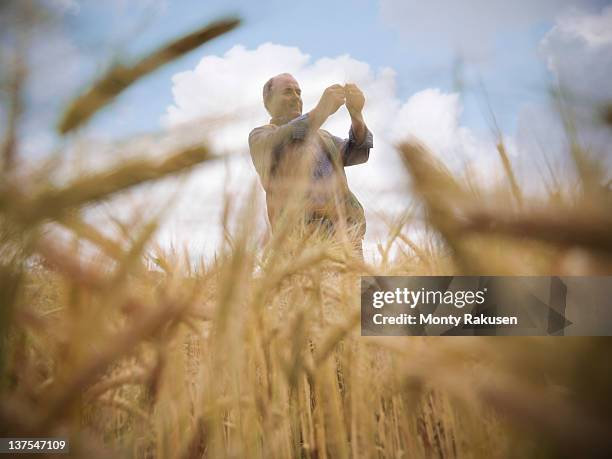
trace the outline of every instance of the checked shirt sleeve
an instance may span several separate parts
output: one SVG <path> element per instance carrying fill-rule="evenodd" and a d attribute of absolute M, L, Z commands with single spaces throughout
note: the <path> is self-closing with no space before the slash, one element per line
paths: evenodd
<path fill-rule="evenodd" d="M 343 139 L 334 136 L 333 138 L 342 156 L 343 164 L 345 167 L 364 163 L 368 161 L 370 149 L 373 148 L 373 135 L 370 130 L 366 128 L 366 134 L 363 141 L 361 143 L 357 143 L 352 128 L 349 131 L 349 135 L 348 139 Z"/>
<path fill-rule="evenodd" d="M 271 124 L 256 128 L 249 135 L 249 145 L 251 157 L 256 170 L 260 177 L 263 187 L 267 189 L 273 164 L 275 160 L 275 155 L 282 151 L 283 146 L 293 141 L 303 140 L 306 136 L 309 128 L 308 114 L 299 117 L 281 126 L 277 126 Z"/>

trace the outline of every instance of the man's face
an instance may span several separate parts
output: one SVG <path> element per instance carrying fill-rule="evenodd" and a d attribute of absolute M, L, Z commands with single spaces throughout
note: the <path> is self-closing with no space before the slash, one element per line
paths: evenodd
<path fill-rule="evenodd" d="M 301 90 L 296 80 L 289 75 L 282 75 L 275 78 L 273 82 L 271 95 L 269 101 L 269 109 L 273 117 L 287 117 L 291 119 L 295 118 L 301 115 L 303 106 L 301 95 Z"/>

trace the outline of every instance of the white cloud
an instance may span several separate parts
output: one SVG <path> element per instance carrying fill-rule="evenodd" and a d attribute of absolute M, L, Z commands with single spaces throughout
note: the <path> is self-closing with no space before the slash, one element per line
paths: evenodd
<path fill-rule="evenodd" d="M 520 34 L 548 22 L 554 24 L 541 42 L 539 48 L 549 70 L 565 90 L 581 143 L 600 155 L 609 155 L 612 138 L 611 131 L 597 124 L 597 106 L 612 99 L 612 6 L 603 7 L 600 0 L 552 0 L 530 1 L 474 0 L 459 2 L 448 0 L 435 0 L 428 2 L 418 2 L 414 0 L 381 0 L 381 14 L 384 20 L 399 31 L 406 40 L 406 46 L 423 46 L 430 50 L 434 47 L 460 52 L 463 57 L 474 60 L 489 56 L 496 42 L 509 34 Z M 544 155 L 557 171 L 568 172 L 567 135 L 560 120 L 558 109 L 554 104 L 530 102 L 519 108 L 517 128 L 513 136 L 505 136 L 506 144 L 513 160 L 513 164 L 523 184 L 541 183 L 539 169 L 545 170 Z M 482 164 L 481 171 L 485 173 L 487 169 L 499 171 L 498 157 L 487 143 L 452 120 L 457 116 L 457 111 L 444 109 L 445 117 L 437 116 L 437 120 L 447 119 L 447 126 L 457 126 L 456 132 L 448 128 L 435 132 L 423 125 L 428 119 L 422 116 L 418 119 L 421 132 L 431 132 L 431 143 L 436 142 L 438 151 L 446 150 L 447 162 L 451 162 L 448 145 L 463 146 L 463 157 L 476 158 L 471 164 Z M 445 141 L 445 133 L 450 133 L 451 143 Z M 416 100 L 414 111 L 418 112 L 420 103 Z M 449 99 L 444 107 L 454 107 Z M 434 114 L 432 107 L 427 113 Z"/>
<path fill-rule="evenodd" d="M 597 114 L 601 104 L 612 101 L 612 80 L 610 76 L 612 69 L 612 6 L 608 6 L 597 13 L 573 10 L 559 16 L 550 31 L 545 35 L 540 44 L 540 52 L 554 78 L 563 90 L 564 109 L 577 130 L 577 140 L 594 154 L 610 163 L 610 146 L 612 142 L 612 134 L 609 127 L 600 125 Z M 573 177 L 573 164 L 570 159 L 567 134 L 563 125 L 558 105 L 552 102 L 548 104 L 525 104 L 519 114 L 516 138 L 520 148 L 529 154 L 528 158 L 530 165 L 523 164 L 523 170 L 533 173 L 533 163 L 538 163 L 545 176 L 550 177 L 545 161 L 549 163 L 557 179 L 564 183 Z"/>
<path fill-rule="evenodd" d="M 591 14 L 583 12 L 572 12 L 575 14 L 566 14 L 560 17 L 557 24 L 549 34 L 550 35 L 558 34 L 567 37 L 581 40 L 589 46 L 594 47 L 603 46 L 612 44 L 612 6 L 608 6 L 602 10 L 601 14 Z"/>
<path fill-rule="evenodd" d="M 555 16 L 568 7 L 575 6 L 586 8 L 597 3 L 597 0 L 519 0 L 515 1 L 499 0 L 471 0 L 467 1 L 439 0 L 422 1 L 412 0 L 381 0 L 381 14 L 383 19 L 393 26 L 407 39 L 407 43 L 418 46 L 424 43 L 448 48 L 468 58 L 481 58 L 490 53 L 495 40 L 501 33 L 536 24 L 542 21 L 552 20 Z"/>
<path fill-rule="evenodd" d="M 492 144 L 478 138 L 459 121 L 463 105 L 458 95 L 444 93 L 434 88 L 423 90 L 402 101 L 396 93 L 396 74 L 390 67 L 375 70 L 368 64 L 346 55 L 313 61 L 310 56 L 296 48 L 267 43 L 253 49 L 235 46 L 222 56 L 204 56 L 194 70 L 179 73 L 172 78 L 174 101 L 162 118 L 162 124 L 172 127 L 201 118 L 200 126 L 206 126 L 206 120 L 234 116 L 227 126 L 216 129 L 210 140 L 217 151 L 244 153 L 229 166 L 240 164 L 238 176 L 227 189 L 244 198 L 244 193 L 257 178 L 248 155 L 248 133 L 255 127 L 266 123 L 269 118 L 262 104 L 262 87 L 270 76 L 284 72 L 293 74 L 302 87 L 305 112 L 313 108 L 325 87 L 335 83 L 354 82 L 362 88 L 366 97 L 365 119 L 374 136 L 375 147 L 367 164 L 346 169 L 351 188 L 363 203 L 368 214 L 368 238 L 371 242 L 384 236 L 385 226 L 374 216 L 377 211 L 394 212 L 405 210 L 410 204 L 405 173 L 392 145 L 412 135 L 427 143 L 450 168 L 458 170 L 468 164 L 473 172 L 483 171 L 491 181 L 491 169 L 496 167 L 498 159 Z M 221 211 L 221 198 L 224 186 L 217 167 L 206 166 L 189 180 L 187 198 L 192 204 L 181 205 L 180 219 L 188 215 L 202 215 L 203 210 L 194 210 L 193 206 L 206 207 L 206 215 L 218 217 Z M 342 108 L 323 126 L 334 134 L 345 137 L 351 124 L 346 109 Z M 201 224 L 187 231 L 206 239 Z M 209 226 L 212 232 L 218 233 L 218 226 Z M 194 195 L 202 198 L 193 202 Z M 260 203 L 263 193 L 260 187 Z"/>
<path fill-rule="evenodd" d="M 263 106 L 261 93 L 263 85 L 270 76 L 286 71 L 294 75 L 302 87 L 305 112 L 313 108 L 325 88 L 334 83 L 354 82 L 362 88 L 367 100 L 364 115 L 368 125 L 375 134 L 376 153 L 371 158 L 384 156 L 393 143 L 413 135 L 422 139 L 442 157 L 461 155 L 474 156 L 482 149 L 482 145 L 466 127 L 460 125 L 462 104 L 458 94 L 442 92 L 434 87 L 421 91 L 402 102 L 396 92 L 396 74 L 390 67 L 375 71 L 366 63 L 345 55 L 332 58 L 322 58 L 312 63 L 310 56 L 293 47 L 266 43 L 251 51 L 238 44 L 222 56 L 204 56 L 194 70 L 179 73 L 172 78 L 174 101 L 162 118 L 162 123 L 170 127 L 195 120 L 216 120 L 214 135 L 211 139 L 212 145 L 219 151 L 248 152 L 248 133 L 255 126 L 265 124 L 269 118 Z M 339 136 L 346 136 L 351 121 L 345 109 L 342 108 L 327 121 L 324 127 Z M 224 118 L 229 119 L 225 127 L 218 120 Z"/>
<path fill-rule="evenodd" d="M 262 102 L 262 87 L 271 76 L 285 72 L 293 74 L 302 86 L 305 111 L 313 108 L 324 89 L 331 84 L 349 82 L 355 82 L 363 88 L 368 100 L 366 112 L 370 126 L 383 128 L 388 119 L 388 112 L 397 110 L 395 96 L 395 74 L 390 68 L 383 68 L 377 73 L 373 72 L 369 65 L 345 55 L 333 59 L 325 58 L 312 62 L 310 56 L 296 48 L 269 43 L 265 43 L 250 51 L 240 45 L 235 46 L 222 56 L 204 56 L 194 70 L 179 73 L 172 78 L 174 102 L 167 110 L 162 120 L 166 126 L 173 126 L 199 118 L 212 119 L 229 119 L 226 129 L 217 124 L 212 144 L 217 149 L 233 151 L 248 151 L 247 139 L 249 131 L 255 126 L 263 124 L 269 119 Z M 338 128 L 345 136 L 348 129 L 349 116 L 341 109 L 325 126 L 334 131 Z"/>
<path fill-rule="evenodd" d="M 476 156 L 480 149 L 479 143 L 469 129 L 459 124 L 462 107 L 458 93 L 443 93 L 438 89 L 426 89 L 411 96 L 402 106 L 398 113 L 394 128 L 394 137 L 399 138 L 406 135 L 415 135 L 423 141 L 434 151 L 444 158 L 450 159 L 458 154 Z"/>
<path fill-rule="evenodd" d="M 545 58 L 549 69 L 558 79 L 561 84 L 581 96 L 586 97 L 592 100 L 612 99 L 612 79 L 610 75 L 612 68 L 612 6 L 608 6 L 598 14 L 574 12 L 561 16 L 554 27 L 546 34 L 541 44 L 541 51 Z"/>

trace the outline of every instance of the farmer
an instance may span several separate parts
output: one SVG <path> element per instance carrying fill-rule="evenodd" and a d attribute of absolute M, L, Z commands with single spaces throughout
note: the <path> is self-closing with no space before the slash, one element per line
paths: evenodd
<path fill-rule="evenodd" d="M 307 228 L 316 229 L 328 236 L 341 236 L 352 244 L 358 253 L 362 255 L 362 242 L 366 227 L 364 209 L 348 187 L 344 167 L 367 162 L 373 143 L 373 136 L 364 123 L 362 112 L 365 101 L 362 91 L 354 84 L 340 85 L 336 84 L 326 88 L 315 108 L 302 116 L 302 105 L 301 90 L 298 83 L 290 74 L 284 73 L 269 79 L 263 88 L 263 100 L 265 108 L 272 117 L 269 124 L 254 129 L 249 136 L 250 153 L 266 195 L 268 216 L 273 232 L 283 218 L 296 215 Z M 342 106 L 346 106 L 351 118 L 351 126 L 348 139 L 340 139 L 319 127 Z"/>

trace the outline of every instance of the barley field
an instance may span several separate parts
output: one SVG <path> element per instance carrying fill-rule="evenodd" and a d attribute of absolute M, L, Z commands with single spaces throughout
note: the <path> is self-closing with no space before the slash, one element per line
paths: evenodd
<path fill-rule="evenodd" d="M 171 251 L 150 246 L 160 219 L 144 220 L 121 236 L 110 238 L 84 219 L 85 209 L 139 185 L 189 171 L 202 162 L 219 160 L 213 151 L 202 145 L 191 146 L 157 159 L 135 159 L 58 185 L 44 179 L 54 172 L 50 165 L 31 171 L 30 182 L 12 173 L 11 164 L 19 134 L 9 126 L 3 140 L 4 170 L 0 187 L 0 437 L 68 437 L 71 457 L 180 458 L 427 458 L 612 457 L 612 342 L 607 338 L 431 337 L 360 337 L 360 275 L 609 275 L 612 271 L 612 192 L 601 183 L 606 169 L 576 142 L 570 151 L 578 182 L 533 199 L 518 184 L 501 139 L 496 153 L 507 180 L 495 190 L 485 190 L 465 177 L 455 177 L 415 138 L 396 146 L 406 171 L 406 187 L 420 200 L 428 237 L 414 241 L 408 216 L 394 221 L 374 263 L 357 259 L 344 244 L 293 231 L 289 222 L 262 244 L 255 229 L 256 209 L 227 201 L 225 218 L 237 222 L 215 258 L 194 263 L 188 248 Z M 237 20 L 222 20 L 180 38 L 129 66 L 114 67 L 68 105 L 57 128 L 64 134 L 77 129 L 134 82 L 173 59 L 239 25 Z M 20 105 L 16 101 L 10 112 L 16 122 Z M 47 230 L 50 226 L 62 229 L 65 238 Z"/>

